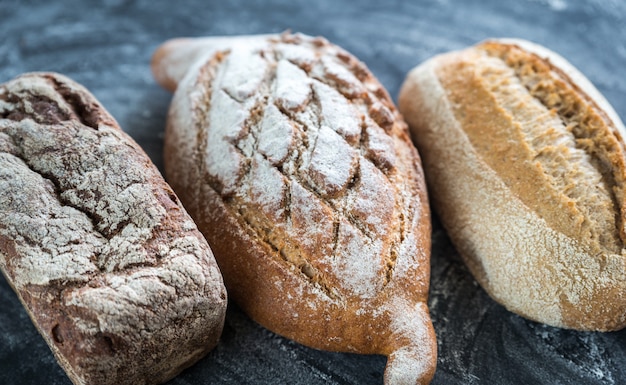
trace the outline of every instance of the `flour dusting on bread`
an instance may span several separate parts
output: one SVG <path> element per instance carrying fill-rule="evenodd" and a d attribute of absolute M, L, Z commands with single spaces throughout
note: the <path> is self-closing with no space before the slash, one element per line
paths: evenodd
<path fill-rule="evenodd" d="M 206 54 L 178 84 L 168 119 L 165 146 L 165 173 L 207 237 L 222 268 L 229 293 L 252 318 L 280 334 L 315 348 L 387 355 L 402 351 L 406 360 L 389 360 L 387 371 L 427 384 L 436 364 L 435 337 L 427 311 L 412 323 L 425 338 L 418 341 L 403 328 L 398 339 L 391 320 L 405 311 L 393 298 L 402 298 L 408 308 L 427 302 L 430 242 L 429 211 L 419 157 L 410 141 L 407 128 L 384 89 L 360 61 L 324 39 L 286 33 L 260 40 L 250 37 L 233 37 L 231 47 L 215 46 L 211 37 L 192 44 L 205 46 Z M 230 61 L 237 60 L 262 61 L 264 70 L 249 71 L 244 94 L 232 85 L 239 77 L 228 75 Z M 158 80 L 167 72 L 157 60 L 153 69 Z M 224 114 L 237 115 L 237 119 L 222 118 Z M 162 50 L 174 49 L 166 42 Z M 162 52 L 155 57 L 168 57 Z"/>
<path fill-rule="evenodd" d="M 453 242 L 476 279 L 494 299 L 512 311 L 536 321 L 567 328 L 603 331 L 621 329 L 626 325 L 626 304 L 622 294 L 626 288 L 626 260 L 624 252 L 624 194 L 626 162 L 623 124 L 601 95 L 583 76 L 561 57 L 542 47 L 519 40 L 493 40 L 461 51 L 448 53 L 432 58 L 409 73 L 400 93 L 399 103 L 423 158 L 434 204 Z"/>
<path fill-rule="evenodd" d="M 386 162 L 384 168 L 364 157 L 363 153 L 376 152 L 382 157 L 395 158 L 394 148 L 377 144 L 392 140 L 366 113 L 378 97 L 372 93 L 358 94 L 367 89 L 341 60 L 329 58 L 330 46 L 320 43 L 315 59 L 294 57 L 294 50 L 284 50 L 288 43 L 277 39 L 264 46 L 240 44 L 215 56 L 203 70 L 209 76 L 197 78 L 198 84 L 205 84 L 211 93 L 194 101 L 194 112 L 205 127 L 201 127 L 207 138 L 200 145 L 200 155 L 205 163 L 209 181 L 214 181 L 213 187 L 225 197 L 231 197 L 234 212 L 246 211 L 243 216 L 258 233 L 280 252 L 285 247 L 282 243 L 298 244 L 300 238 L 289 238 L 293 233 L 289 201 L 280 198 L 288 186 L 297 184 L 319 198 L 337 214 L 332 214 L 336 235 L 332 243 L 334 248 L 321 256 L 303 258 L 312 260 L 307 273 L 330 275 L 327 279 L 311 278 L 319 282 L 329 280 L 353 293 L 371 297 L 384 286 L 385 269 L 393 265 L 385 262 L 403 230 L 389 224 L 397 222 L 403 201 L 384 198 L 399 195 L 392 181 L 400 178 L 392 162 Z M 269 194 L 247 194 L 251 191 L 259 191 L 262 185 L 280 187 L 275 203 L 268 202 L 260 212 L 267 218 L 252 218 L 258 211 L 245 208 L 248 197 L 273 196 Z M 291 240 L 272 244 L 272 234 L 277 232 Z M 324 268 L 329 262 L 346 268 Z M 343 277 L 331 277 L 339 272 L 345 272 Z M 284 210 L 287 216 L 274 215 Z M 372 138 L 364 143 L 361 136 Z M 207 112 L 206 98 L 211 98 Z M 256 151 L 264 156 L 252 156 Z M 373 150 L 365 147 L 373 143 Z M 376 185 L 378 191 L 369 191 Z M 366 128 L 370 134 L 362 134 Z"/>
<path fill-rule="evenodd" d="M 0 267 L 24 304 L 34 323 L 73 382 L 77 384 L 152 384 L 165 382 L 206 354 L 217 342 L 222 328 L 226 307 L 226 295 L 221 275 L 208 245 L 176 197 L 147 156 L 132 139 L 122 132 L 114 120 L 86 89 L 60 74 L 32 73 L 0 85 Z"/>

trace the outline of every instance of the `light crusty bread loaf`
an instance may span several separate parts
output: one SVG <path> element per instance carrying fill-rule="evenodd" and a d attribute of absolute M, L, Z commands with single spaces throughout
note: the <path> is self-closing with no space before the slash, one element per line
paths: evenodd
<path fill-rule="evenodd" d="M 514 312 L 540 322 L 566 328 L 607 331 L 623 328 L 626 324 L 626 259 L 624 248 L 626 209 L 624 191 L 626 176 L 624 141 L 626 130 L 616 113 L 585 77 L 561 57 L 543 47 L 522 40 L 493 40 L 461 51 L 444 54 L 427 61 L 410 72 L 400 92 L 399 107 L 410 126 L 413 138 L 422 155 L 434 205 L 452 240 L 477 280 L 493 298 Z"/>
<path fill-rule="evenodd" d="M 225 315 L 226 295 L 220 272 L 206 241 L 148 157 L 130 137 L 123 133 L 114 120 L 87 90 L 66 77 L 50 73 L 35 73 L 21 76 L 0 86 L 0 267 L 59 362 L 75 384 L 155 384 L 165 382 L 206 354 L 219 340 Z"/>
<path fill-rule="evenodd" d="M 285 34 L 281 35 L 169 41 L 156 52 L 153 67 L 156 78 L 166 87 L 177 86 L 168 118 L 165 141 L 165 175 L 209 241 L 222 270 L 229 295 L 255 320 L 273 331 L 312 347 L 336 351 L 389 355 L 385 377 L 388 384 L 428 383 L 436 365 L 436 342 L 427 307 L 430 266 L 430 215 L 420 161 L 406 127 L 385 90 L 364 66 L 350 54 L 321 38 Z M 201 58 L 195 62 L 183 60 L 185 56 Z M 191 69 L 175 68 L 182 63 Z"/>

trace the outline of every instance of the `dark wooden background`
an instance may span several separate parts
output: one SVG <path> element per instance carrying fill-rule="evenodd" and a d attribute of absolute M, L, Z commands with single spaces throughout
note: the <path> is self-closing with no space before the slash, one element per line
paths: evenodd
<path fill-rule="evenodd" d="M 269 33 L 287 30 L 323 36 L 349 50 L 366 64 L 395 97 L 407 71 L 434 54 L 464 47 L 489 37 L 520 37 L 538 42 L 564 55 L 600 89 L 622 117 L 626 119 L 626 2 L 619 0 L 521 0 L 509 2 L 497 0 L 360 1 L 320 0 L 223 0 L 157 1 L 153 0 L 61 1 L 32 1 L 0 0 L 0 83 L 26 71 L 56 71 L 69 76 L 89 88 L 128 133 L 140 143 L 158 166 L 162 167 L 162 139 L 166 114 L 171 95 L 157 86 L 149 70 L 150 56 L 159 43 L 171 37 Z M 430 306 L 439 344 L 438 369 L 432 384 L 626 384 L 626 331 L 610 333 L 590 333 L 562 330 L 527 321 L 510 313 L 490 299 L 468 273 L 435 217 Z M 170 385 L 234 384 L 381 384 L 385 357 L 319 352 L 279 337 L 256 324 L 231 303 L 220 345 L 207 357 L 172 381 Z M 0 384 L 70 384 L 4 278 L 0 277 Z"/>

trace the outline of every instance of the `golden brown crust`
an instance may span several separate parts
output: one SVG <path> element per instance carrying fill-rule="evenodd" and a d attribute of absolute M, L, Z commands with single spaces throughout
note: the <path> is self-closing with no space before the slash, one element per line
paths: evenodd
<path fill-rule="evenodd" d="M 430 218 L 420 160 L 409 139 L 408 131 L 384 89 L 357 59 L 322 39 L 286 34 L 265 39 L 263 43 L 234 39 L 229 50 L 213 52 L 178 84 L 168 119 L 165 148 L 166 175 L 207 238 L 222 269 L 230 295 L 251 317 L 270 329 L 309 346 L 330 350 L 390 355 L 386 377 L 390 383 L 428 383 L 433 376 L 436 359 L 435 338 L 426 305 L 429 278 Z"/>
<path fill-rule="evenodd" d="M 176 197 L 147 156 L 133 140 L 122 132 L 115 121 L 86 89 L 58 73 L 24 74 L 0 87 L 0 268 L 24 305 L 34 323 L 71 379 L 76 384 L 153 384 L 165 382 L 198 360 L 217 344 L 224 320 L 226 296 L 220 273 L 208 245 Z"/>
<path fill-rule="evenodd" d="M 532 319 L 562 327 L 597 330 L 612 330 L 624 327 L 626 305 L 617 293 L 624 289 L 623 214 L 624 147 L 620 133 L 624 126 L 601 107 L 605 102 L 564 60 L 545 50 L 527 50 L 528 44 L 492 41 L 468 49 L 439 56 L 414 69 L 408 76 L 400 94 L 400 109 L 407 120 L 423 157 L 435 205 L 452 239 L 477 279 L 493 297 L 513 311 Z"/>

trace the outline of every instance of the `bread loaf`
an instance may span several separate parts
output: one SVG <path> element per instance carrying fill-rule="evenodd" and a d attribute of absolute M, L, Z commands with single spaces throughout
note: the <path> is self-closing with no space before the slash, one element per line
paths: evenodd
<path fill-rule="evenodd" d="M 430 266 L 430 215 L 420 161 L 404 123 L 385 90 L 362 63 L 345 51 L 321 38 L 287 34 L 280 35 L 225 38 L 179 39 L 165 43 L 155 54 L 153 64 L 154 75 L 166 88 L 177 88 L 169 112 L 165 141 L 165 175 L 208 240 L 221 267 L 229 294 L 253 319 L 273 331 L 314 348 L 389 356 L 385 377 L 387 384 L 429 383 L 436 365 L 436 342 L 427 307 Z"/>
<path fill-rule="evenodd" d="M 175 195 L 146 155 L 132 139 L 122 132 L 114 120 L 87 90 L 66 77 L 50 73 L 34 73 L 21 76 L 0 86 L 0 267 L 59 362 L 75 384 L 155 384 L 164 382 L 195 362 L 216 345 L 222 329 L 226 304 L 226 293 L 219 270 L 208 245 Z"/>
<path fill-rule="evenodd" d="M 451 238 L 476 279 L 492 297 L 512 311 L 533 320 L 565 328 L 606 331 L 623 328 L 626 324 L 626 256 L 624 251 L 626 206 L 624 192 L 625 175 L 624 139 L 626 132 L 617 114 L 585 77 L 563 58 L 543 47 L 522 40 L 493 40 L 461 51 L 444 54 L 427 61 L 410 72 L 400 92 L 399 107 L 410 126 L 413 138 L 422 155 L 434 205 Z"/>

